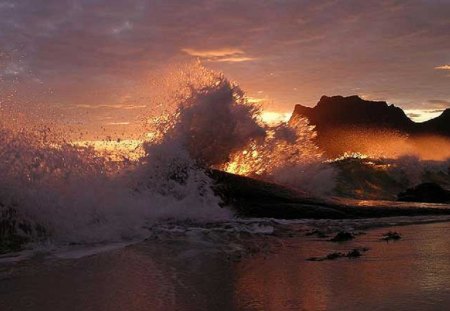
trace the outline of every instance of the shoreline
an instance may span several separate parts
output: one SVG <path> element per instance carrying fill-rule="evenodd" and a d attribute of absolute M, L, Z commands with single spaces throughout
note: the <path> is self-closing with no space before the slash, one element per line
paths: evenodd
<path fill-rule="evenodd" d="M 400 226 L 371 228 L 350 241 L 334 243 L 328 239 L 305 235 L 306 226 L 294 236 L 272 234 L 269 238 L 256 234 L 250 237 L 242 233 L 229 236 L 211 246 L 216 231 L 203 232 L 193 229 L 183 234 L 172 233 L 160 239 L 151 239 L 135 244 L 79 258 L 34 258 L 33 260 L 0 266 L 0 283 L 3 289 L 0 293 L 0 301 L 6 310 L 41 310 L 62 309 L 66 310 L 95 309 L 122 310 L 126 309 L 143 310 L 150 308 L 157 310 L 177 309 L 188 310 L 282 310 L 291 308 L 298 309 L 332 310 L 385 309 L 409 310 L 414 309 L 430 310 L 450 303 L 450 249 L 448 249 L 446 232 L 450 229 L 450 221 L 421 224 L 412 224 Z M 344 252 L 363 247 L 368 249 L 361 257 L 311 262 L 307 258 L 324 256 L 333 252 Z M 387 242 L 380 240 L 383 234 L 390 230 L 400 232 L 402 237 L 399 241 Z M 248 249 L 245 255 L 240 255 L 238 250 L 245 245 Z"/>
<path fill-rule="evenodd" d="M 422 215 L 418 216 L 402 216 L 371 218 L 325 219 L 287 219 L 265 218 L 239 218 L 228 221 L 223 221 L 208 223 L 190 223 L 176 222 L 160 223 L 149 229 L 148 235 L 134 240 L 126 240 L 101 243 L 69 245 L 71 244 L 47 241 L 28 244 L 23 251 L 0 254 L 0 266 L 33 260 L 36 256 L 43 260 L 66 259 L 77 259 L 96 255 L 150 241 L 155 239 L 164 241 L 165 237 L 176 233 L 182 236 L 194 231 L 206 232 L 210 231 L 225 235 L 233 233 L 254 235 L 255 238 L 264 237 L 269 239 L 273 237 L 302 237 L 307 233 L 315 230 L 324 231 L 331 236 L 341 231 L 370 231 L 385 228 L 444 223 L 450 223 L 450 216 L 442 215 L 427 216 Z"/>

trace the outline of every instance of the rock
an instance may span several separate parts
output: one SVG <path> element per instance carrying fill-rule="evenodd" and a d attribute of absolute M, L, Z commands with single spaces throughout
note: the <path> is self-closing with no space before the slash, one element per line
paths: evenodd
<path fill-rule="evenodd" d="M 306 260 L 311 261 L 319 261 L 330 260 L 334 260 L 340 258 L 347 256 L 346 255 L 340 252 L 334 252 L 329 254 L 324 257 L 311 257 Z"/>
<path fill-rule="evenodd" d="M 30 242 L 32 236 L 38 239 L 46 237 L 48 234 L 44 227 L 24 218 L 18 211 L 18 207 L 16 203 L 4 204 L 0 201 L 0 254 L 15 252 L 21 251 L 26 243 Z"/>
<path fill-rule="evenodd" d="M 309 261 L 322 261 L 325 259 L 318 257 L 310 257 L 305 260 Z"/>
<path fill-rule="evenodd" d="M 334 260 L 338 258 L 346 256 L 342 253 L 339 252 L 336 252 L 328 254 L 325 258 L 327 259 L 325 260 Z"/>
<path fill-rule="evenodd" d="M 348 241 L 354 239 L 354 235 L 352 233 L 344 231 L 342 231 L 338 233 L 329 241 L 336 242 L 341 242 Z"/>
<path fill-rule="evenodd" d="M 287 187 L 253 178 L 232 174 L 217 170 L 210 170 L 208 173 L 215 183 L 213 189 L 216 194 L 222 198 L 223 206 L 230 207 L 239 217 L 266 217 L 278 219 L 301 219 L 305 218 L 314 219 L 339 219 L 362 218 L 404 216 L 431 215 L 450 215 L 450 208 L 439 208 L 433 207 L 419 208 L 416 206 L 397 208 L 388 203 L 384 205 L 380 204 L 375 207 L 366 208 L 356 204 L 345 203 L 335 200 L 313 198 L 303 193 Z"/>
<path fill-rule="evenodd" d="M 27 238 L 18 233 L 22 226 L 24 230 L 28 229 L 18 222 L 17 218 L 17 214 L 16 210 L 14 206 L 6 206 L 0 202 L 0 254 L 11 252 L 15 252 L 21 250 L 23 244 L 27 242 Z"/>
<path fill-rule="evenodd" d="M 420 202 L 439 203 L 450 203 L 450 191 L 444 189 L 439 185 L 435 183 L 423 183 L 411 188 L 410 188 L 405 191 L 398 194 L 398 201 Z"/>
<path fill-rule="evenodd" d="M 397 232 L 389 231 L 383 235 L 382 240 L 386 241 L 390 241 L 394 240 L 395 241 L 401 239 L 401 235 Z"/>
<path fill-rule="evenodd" d="M 351 258 L 356 258 L 362 256 L 361 251 L 357 249 L 355 249 L 351 250 L 351 251 L 347 253 L 346 257 Z"/>
<path fill-rule="evenodd" d="M 370 249 L 368 248 L 365 247 L 361 248 L 357 248 L 350 251 L 346 254 L 346 257 L 349 258 L 357 258 L 362 256 L 362 253 L 366 252 Z"/>
<path fill-rule="evenodd" d="M 328 235 L 321 231 L 316 229 L 315 229 L 311 231 L 310 231 L 305 234 L 305 236 L 317 236 L 319 238 L 324 238 L 328 237 Z"/>
<path fill-rule="evenodd" d="M 334 252 L 330 253 L 324 257 L 313 257 L 307 258 L 307 261 L 320 261 L 331 260 L 335 260 L 339 258 L 343 258 L 345 257 L 350 259 L 354 258 L 358 258 L 362 256 L 362 253 L 366 252 L 370 249 L 366 248 L 355 248 L 357 249 L 353 249 L 346 253 L 338 252 Z"/>

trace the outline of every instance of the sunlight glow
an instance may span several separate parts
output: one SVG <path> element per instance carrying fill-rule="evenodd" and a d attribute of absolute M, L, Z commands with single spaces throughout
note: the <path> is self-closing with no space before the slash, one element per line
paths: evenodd
<path fill-rule="evenodd" d="M 81 147 L 91 147 L 101 156 L 106 156 L 114 160 L 121 160 L 125 159 L 132 160 L 136 160 L 143 156 L 144 152 L 142 145 L 143 141 L 139 140 L 127 139 L 122 140 L 96 140 L 76 141 L 72 142 L 73 145 Z"/>
<path fill-rule="evenodd" d="M 439 70 L 450 70 L 450 65 L 446 64 L 447 65 L 443 65 L 434 67 L 434 69 Z"/>
<path fill-rule="evenodd" d="M 286 122 L 290 120 L 291 114 L 290 112 L 283 112 L 267 111 L 263 111 L 261 114 L 262 121 L 267 124 L 271 125 L 283 122 Z"/>
<path fill-rule="evenodd" d="M 437 117 L 442 114 L 443 110 L 436 110 L 416 109 L 406 109 L 405 112 L 409 118 L 415 122 L 424 122 Z"/>

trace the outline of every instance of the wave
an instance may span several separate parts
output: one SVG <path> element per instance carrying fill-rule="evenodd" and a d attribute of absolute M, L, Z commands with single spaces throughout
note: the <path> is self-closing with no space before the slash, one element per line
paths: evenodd
<path fill-rule="evenodd" d="M 234 216 L 230 209 L 224 208 L 222 199 L 213 192 L 213 181 L 207 171 L 212 168 L 271 181 L 318 196 L 341 194 L 355 197 L 354 185 L 344 186 L 343 168 L 350 158 L 328 162 L 314 141 L 315 132 L 305 119 L 299 118 L 295 124 L 282 124 L 270 126 L 261 121 L 261 108 L 249 102 L 240 87 L 222 74 L 210 71 L 195 63 L 170 76 L 169 83 L 162 89 L 158 107 L 164 107 L 156 114 L 146 116 L 147 127 L 143 136 L 151 132 L 150 139 L 142 143 L 142 156 L 135 161 L 124 158 L 120 161 L 98 153 L 92 148 L 64 140 L 64 134 L 44 126 L 31 126 L 26 122 L 10 124 L 16 117 L 2 111 L 0 133 L 0 209 L 1 213 L 0 232 L 0 249 L 9 249 L 27 242 L 43 241 L 61 244 L 97 243 L 138 239 L 148 236 L 150 227 L 160 223 L 178 221 L 210 222 L 231 220 Z M 411 184 L 419 166 L 412 160 L 406 158 L 390 164 L 389 174 L 400 179 L 405 175 Z M 374 172 L 361 172 L 352 182 L 363 179 Z M 352 165 L 362 167 L 369 164 L 359 160 Z M 447 163 L 433 168 L 439 172 Z M 381 182 L 378 187 L 387 186 Z"/>
<path fill-rule="evenodd" d="M 17 120 L 14 116 L 3 114 L 0 135 L 0 165 L 3 175 L 0 186 L 2 248 L 7 248 L 28 241 L 49 241 L 66 244 L 109 242 L 146 236 L 149 227 L 161 221 L 214 221 L 233 218 L 231 210 L 222 207 L 221 200 L 212 190 L 212 181 L 207 172 L 210 168 L 227 166 L 233 156 L 252 144 L 263 144 L 270 135 L 270 129 L 261 122 L 259 107 L 249 103 L 240 87 L 220 74 L 195 65 L 175 76 L 177 90 L 166 90 L 169 95 L 161 97 L 165 100 L 165 109 L 155 116 L 148 116 L 152 121 L 148 130 L 152 138 L 142 144 L 143 156 L 136 161 L 112 161 L 111 157 L 101 156 L 92 148 L 73 143 L 62 138 L 64 133 L 54 132 L 47 127 L 27 126 L 27 122 L 8 124 L 8 120 Z"/>
<path fill-rule="evenodd" d="M 397 194 L 420 183 L 429 182 L 437 183 L 446 188 L 450 188 L 450 159 L 440 161 L 430 160 L 423 160 L 415 155 L 407 155 L 396 158 L 374 158 L 359 154 L 348 154 L 339 158 L 327 161 L 327 163 L 336 169 L 335 187 L 333 191 L 334 195 L 364 200 L 397 200 Z"/>

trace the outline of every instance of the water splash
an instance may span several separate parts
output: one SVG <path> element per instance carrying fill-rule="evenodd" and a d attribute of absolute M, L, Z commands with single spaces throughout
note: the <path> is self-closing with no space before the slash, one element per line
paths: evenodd
<path fill-rule="evenodd" d="M 13 238 L 20 236 L 32 241 L 45 239 L 60 243 L 93 243 L 146 237 L 149 227 L 165 221 L 186 221 L 207 222 L 233 218 L 230 210 L 221 207 L 221 200 L 212 190 L 213 181 L 206 172 L 211 168 L 219 168 L 230 172 L 272 181 L 317 195 L 328 195 L 333 193 L 338 170 L 334 164 L 326 160 L 315 143 L 315 132 L 305 119 L 299 118 L 296 122 L 268 125 L 261 122 L 261 108 L 249 101 L 237 84 L 197 64 L 190 64 L 160 80 L 160 94 L 154 98 L 154 110 L 143 117 L 144 126 L 141 137 L 148 137 L 142 144 L 132 141 L 139 150 L 135 157 L 113 156 L 108 152 L 100 153 L 88 144 L 81 144 L 66 140 L 67 133 L 48 125 L 42 126 L 31 117 L 27 118 L 2 110 L 0 133 L 0 169 L 3 175 L 0 181 L 0 210 L 1 214 L 0 233 Z"/>
<path fill-rule="evenodd" d="M 323 154 L 317 146 L 315 142 L 316 133 L 305 118 L 298 118 L 295 123 L 289 124 L 284 122 L 274 126 L 265 125 L 266 135 L 263 139 L 253 141 L 243 149 L 233 154 L 231 160 L 222 167 L 226 171 L 233 173 L 269 180 L 317 195 L 324 195 L 331 192 L 334 186 L 334 169 L 324 162 Z"/>
<path fill-rule="evenodd" d="M 151 137 L 138 146 L 139 152 L 135 159 L 106 152 L 100 153 L 92 145 L 66 140 L 65 137 L 76 136 L 52 127 L 39 125 L 34 116 L 17 117 L 13 109 L 2 115 L 3 125 L 0 132 L 0 167 L 4 177 L 0 182 L 0 198 L 2 214 L 8 215 L 4 230 L 8 236 L 23 236 L 32 240 L 46 238 L 59 243 L 88 243 L 129 239 L 145 236 L 147 228 L 160 221 L 173 220 L 215 221 L 232 218 L 230 210 L 221 207 L 221 202 L 211 188 L 213 182 L 206 172 L 209 168 L 225 168 L 230 171 L 234 166 L 237 173 L 257 176 L 301 188 L 315 191 L 314 178 L 321 169 L 321 153 L 313 142 L 314 132 L 304 119 L 293 126 L 285 124 L 270 127 L 262 122 L 260 108 L 249 101 L 237 84 L 225 78 L 223 74 L 212 72 L 195 62 L 169 74 L 159 82 L 160 92 L 154 99 L 155 109 L 144 118 L 146 126 L 142 136 Z M 286 173 L 293 170 L 298 172 L 293 179 Z"/>

